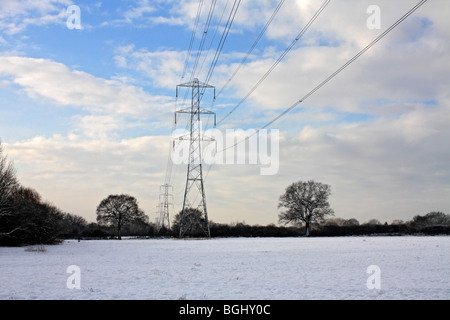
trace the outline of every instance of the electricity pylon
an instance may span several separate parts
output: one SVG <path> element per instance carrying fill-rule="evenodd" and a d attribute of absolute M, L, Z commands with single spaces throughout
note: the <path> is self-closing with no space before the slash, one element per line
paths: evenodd
<path fill-rule="evenodd" d="M 177 121 L 177 114 L 187 114 L 190 116 L 189 133 L 189 152 L 187 174 L 186 185 L 180 222 L 180 229 L 179 236 L 183 237 L 190 226 L 187 225 L 186 213 L 188 209 L 196 209 L 200 211 L 204 219 L 204 224 L 202 227 L 207 237 L 211 237 L 207 209 L 203 177 L 202 158 L 202 142 L 204 141 L 202 134 L 201 115 L 215 115 L 215 113 L 201 108 L 200 103 L 203 95 L 206 89 L 214 89 L 214 99 L 215 97 L 215 87 L 202 83 L 196 78 L 193 81 L 183 84 L 177 86 L 177 98 L 179 87 L 191 88 L 192 94 L 191 107 L 177 111 L 175 115 L 175 124 Z M 185 140 L 182 136 L 179 140 Z"/>
<path fill-rule="evenodd" d="M 173 187 L 170 185 L 167 184 L 160 186 L 160 191 L 159 204 L 158 206 L 159 210 L 158 231 L 165 227 L 169 230 L 170 230 L 170 208 L 172 207 L 173 209 L 173 195 L 169 190 L 173 191 Z"/>

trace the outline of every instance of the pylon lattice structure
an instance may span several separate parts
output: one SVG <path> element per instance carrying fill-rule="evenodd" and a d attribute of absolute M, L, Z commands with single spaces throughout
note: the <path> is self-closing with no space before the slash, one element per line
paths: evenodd
<path fill-rule="evenodd" d="M 183 84 L 177 86 L 177 97 L 179 87 L 191 88 L 192 92 L 192 96 L 191 107 L 177 111 L 175 115 L 175 124 L 177 121 L 177 114 L 187 114 L 190 116 L 189 133 L 189 152 L 186 184 L 182 210 L 181 215 L 179 236 L 184 237 L 187 231 L 192 228 L 191 224 L 192 220 L 187 216 L 191 209 L 201 211 L 203 222 L 201 226 L 207 237 L 211 236 L 206 202 L 203 176 L 202 157 L 202 142 L 206 140 L 202 136 L 201 115 L 215 115 L 215 113 L 201 108 L 200 103 L 203 95 L 206 89 L 214 89 L 214 99 L 215 97 L 215 87 L 202 83 L 198 79 L 194 79 L 193 81 Z M 182 137 L 177 140 L 186 140 Z"/>
<path fill-rule="evenodd" d="M 159 219 L 157 224 L 158 232 L 163 228 L 170 229 L 170 215 L 171 207 L 173 210 L 173 195 L 171 191 L 173 192 L 173 186 L 166 184 L 161 186 L 160 187 L 159 206 L 158 204 L 159 211 Z"/>

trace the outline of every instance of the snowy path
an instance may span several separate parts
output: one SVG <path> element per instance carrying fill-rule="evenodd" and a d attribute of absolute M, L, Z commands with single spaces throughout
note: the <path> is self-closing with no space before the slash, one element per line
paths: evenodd
<path fill-rule="evenodd" d="M 278 238 L 191 240 L 152 240 L 68 241 L 56 246 L 46 246 L 46 252 L 30 252 L 23 248 L 0 248 L 0 299 L 157 299 L 172 300 L 181 298 L 204 300 L 208 299 L 231 300 L 248 299 L 279 300 L 326 299 L 450 299 L 450 237 L 345 237 L 341 238 Z M 366 272 L 370 265 L 376 265 L 380 268 L 381 289 L 368 290 L 367 280 L 371 275 Z M 79 266 L 81 289 L 68 289 L 67 280 L 71 275 L 65 271 L 71 265 Z"/>

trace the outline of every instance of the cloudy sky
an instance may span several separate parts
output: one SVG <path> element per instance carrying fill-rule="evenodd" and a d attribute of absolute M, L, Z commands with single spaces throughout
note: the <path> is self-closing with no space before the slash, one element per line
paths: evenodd
<path fill-rule="evenodd" d="M 216 87 L 218 95 L 215 102 L 206 94 L 201 106 L 216 112 L 220 130 L 261 128 L 327 78 L 414 6 L 420 0 L 333 0 L 263 82 L 242 102 L 252 89 L 296 38 L 325 1 L 321 0 L 285 0 L 269 27 L 248 56 L 249 51 L 279 4 L 281 0 L 190 0 L 174 1 L 0 0 L 0 137 L 9 158 L 13 160 L 22 184 L 36 189 L 48 200 L 64 210 L 95 221 L 95 207 L 109 194 L 127 193 L 135 196 L 152 221 L 156 219 L 160 185 L 165 183 L 175 110 L 190 106 L 184 90 L 176 100 L 176 86 L 195 77 L 205 82 L 212 70 L 208 83 Z M 365 222 L 372 218 L 390 222 L 396 219 L 410 220 L 413 216 L 435 210 L 450 212 L 450 54 L 450 1 L 430 0 L 334 79 L 267 129 L 279 129 L 279 171 L 273 176 L 260 175 L 261 165 L 221 165 L 205 166 L 207 202 L 210 220 L 227 223 L 241 221 L 251 224 L 278 223 L 278 199 L 288 185 L 299 180 L 316 180 L 332 186 L 331 204 L 337 216 Z M 171 172 L 175 212 L 180 211 L 183 199 L 186 165 L 173 165 Z M 220 55 L 216 55 L 232 8 L 238 9 Z M 80 7 L 80 29 L 68 27 L 75 23 L 66 9 L 72 5 Z M 373 4 L 380 9 L 380 28 L 369 28 L 367 23 L 375 16 L 368 9 Z M 185 128 L 188 119 L 181 117 L 177 127 Z M 204 118 L 210 128 L 213 120 Z"/>

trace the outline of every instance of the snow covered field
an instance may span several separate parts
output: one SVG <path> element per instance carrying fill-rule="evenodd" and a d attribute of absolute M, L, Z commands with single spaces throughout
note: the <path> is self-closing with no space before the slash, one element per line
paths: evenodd
<path fill-rule="evenodd" d="M 33 251 L 28 248 L 0 248 L 0 299 L 144 299 L 241 300 L 363 299 L 450 299 L 450 237 L 354 237 L 332 238 L 275 238 L 191 240 L 177 240 L 67 241 L 60 245 L 46 246 L 44 252 Z M 367 282 L 370 277 L 380 281 L 380 289 L 368 289 Z M 367 267 L 377 265 L 382 273 L 368 274 Z M 67 268 L 72 265 L 79 266 L 79 273 L 67 273 Z M 80 289 L 68 289 L 67 282 L 72 285 L 80 283 Z"/>

